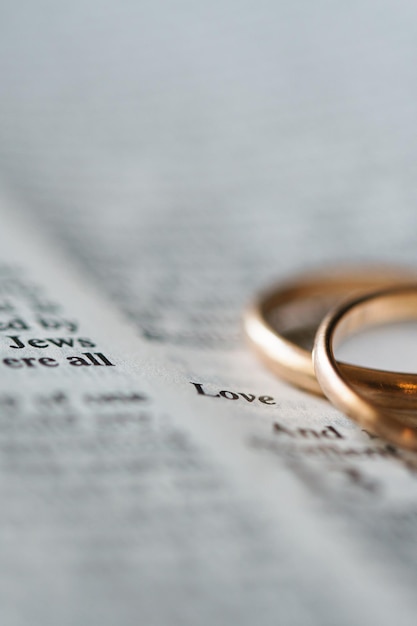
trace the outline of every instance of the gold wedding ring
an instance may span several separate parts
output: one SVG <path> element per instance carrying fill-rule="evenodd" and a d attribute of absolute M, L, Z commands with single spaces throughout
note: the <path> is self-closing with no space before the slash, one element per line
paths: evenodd
<path fill-rule="evenodd" d="M 296 278 L 260 295 L 244 314 L 244 328 L 250 343 L 267 366 L 280 377 L 297 386 L 317 394 L 323 393 L 315 375 L 311 352 L 315 333 L 324 315 L 336 304 L 346 297 L 350 297 L 373 290 L 406 283 L 416 279 L 416 274 L 402 268 L 381 268 L 367 267 L 327 272 L 318 272 Z M 337 365 L 353 387 L 373 398 L 379 398 L 379 390 L 375 385 L 375 370 L 341 363 Z M 393 393 L 402 395 L 404 390 L 394 384 Z"/>
<path fill-rule="evenodd" d="M 317 332 L 314 348 L 314 364 L 317 378 L 325 394 L 337 408 L 344 412 L 366 429 L 401 446 L 417 450 L 417 375 L 379 370 L 370 370 L 373 374 L 373 384 L 377 394 L 371 399 L 367 398 L 355 388 L 344 370 L 336 360 L 334 354 L 334 347 L 343 339 L 371 326 L 408 320 L 417 320 L 417 282 L 411 285 L 401 286 L 363 295 L 339 305 L 325 317 Z"/>

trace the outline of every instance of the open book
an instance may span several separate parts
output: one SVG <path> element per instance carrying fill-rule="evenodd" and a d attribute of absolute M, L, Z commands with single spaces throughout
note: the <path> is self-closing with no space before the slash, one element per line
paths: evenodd
<path fill-rule="evenodd" d="M 155 294 L 153 329 L 141 309 L 149 304 L 140 287 L 125 290 L 126 300 L 114 298 L 113 254 L 119 243 L 121 259 L 135 262 L 133 255 L 122 255 L 122 249 L 135 245 L 135 237 L 122 243 L 115 235 L 107 262 L 100 257 L 100 283 L 63 253 L 58 238 L 48 238 L 11 196 L 2 195 L 0 204 L 1 460 L 0 487 L 3 499 L 1 560 L 6 586 L 1 612 L 5 623 L 27 623 L 36 616 L 35 623 L 150 623 L 154 624 L 272 623 L 278 615 L 284 624 L 366 624 L 411 617 L 415 604 L 414 512 L 417 495 L 416 471 L 410 455 L 370 436 L 322 400 L 296 390 L 270 376 L 238 340 L 223 343 L 218 332 L 203 338 L 204 319 L 201 314 L 197 331 L 186 324 L 190 301 L 205 297 L 200 284 L 190 287 L 184 309 L 178 308 L 170 325 L 165 308 L 166 293 Z M 152 271 L 137 267 L 143 281 L 152 280 Z M 80 256 L 94 258 L 91 240 Z M 99 288 L 109 273 L 109 293 Z"/>
<path fill-rule="evenodd" d="M 0 624 L 7 626 L 141 625 L 146 626 L 254 625 L 337 626 L 415 623 L 417 570 L 417 466 L 416 457 L 369 435 L 323 400 L 291 387 L 268 373 L 245 346 L 240 323 L 243 307 L 258 289 L 299 269 L 354 259 L 415 261 L 414 147 L 401 151 L 413 119 L 408 91 L 392 90 L 373 68 L 384 56 L 397 7 L 374 23 L 372 2 L 363 9 L 375 28 L 373 44 L 366 48 L 370 65 L 363 64 L 362 48 L 353 50 L 359 18 L 352 9 L 315 5 L 316 28 L 306 27 L 311 2 L 252 10 L 232 2 L 160 8 L 158 2 L 130 8 L 132 20 L 109 2 L 96 23 L 94 3 L 75 2 L 62 11 L 49 9 L 44 23 L 34 2 L 21 15 L 11 2 L 1 30 L 4 97 L 0 106 L 0 348 Z M 408 45 L 390 39 L 394 65 L 405 69 Z M 339 52 L 322 63 L 322 38 Z M 385 116 L 374 115 L 381 100 L 386 103 Z M 373 86 L 365 98 L 361 89 L 371 77 Z M 405 193 L 400 208 L 396 200 L 399 188 Z M 381 127 L 391 131 L 383 143 Z"/>

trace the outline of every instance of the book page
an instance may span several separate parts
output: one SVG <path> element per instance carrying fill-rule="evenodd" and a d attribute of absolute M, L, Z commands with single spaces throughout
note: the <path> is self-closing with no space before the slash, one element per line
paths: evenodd
<path fill-rule="evenodd" d="M 170 386 L 199 413 L 207 410 L 220 431 L 232 423 L 242 444 L 261 458 L 269 474 L 285 469 L 295 475 L 316 498 L 323 517 L 330 518 L 343 525 L 355 536 L 359 549 L 385 571 L 403 572 L 406 578 L 413 579 L 417 555 L 413 549 L 415 504 L 417 491 L 416 457 L 367 433 L 332 407 L 328 402 L 292 388 L 266 371 L 246 347 L 241 330 L 241 310 L 227 306 L 230 293 L 241 280 L 246 268 L 234 257 L 239 245 L 230 234 L 229 246 L 225 246 L 220 257 L 214 251 L 201 262 L 197 249 L 211 246 L 211 237 L 207 230 L 207 217 L 203 212 L 194 217 L 192 234 L 189 224 L 181 221 L 167 229 L 152 230 L 152 217 L 140 211 L 133 216 L 119 206 L 111 219 L 111 211 L 103 221 L 93 211 L 82 216 L 70 212 L 58 214 L 42 211 L 56 226 L 56 233 L 91 276 L 117 303 L 137 327 L 137 333 L 160 359 L 170 364 L 165 373 L 165 386 Z M 356 353 L 364 359 L 372 357 L 372 341 Z M 183 257 L 188 258 L 192 250 L 197 260 L 193 266 L 190 258 L 188 273 L 183 264 Z M 228 319 L 230 327 L 229 338 L 223 341 Z M 141 246 L 147 231 L 150 245 Z M 393 340 L 390 351 L 397 350 Z"/>
<path fill-rule="evenodd" d="M 1 375 L 0 398 L 0 489 L 4 506 L 0 521 L 4 541 L 0 543 L 1 613 L 3 623 L 82 624 L 186 624 L 275 623 L 277 614 L 287 624 L 347 624 L 389 623 L 394 618 L 407 619 L 415 607 L 411 584 L 380 568 L 380 556 L 360 547 L 348 529 L 336 527 L 298 479 L 283 455 L 259 457 L 259 438 L 269 439 L 271 413 L 267 414 L 261 427 L 253 429 L 253 414 L 231 416 L 222 408 L 218 411 L 183 392 L 184 379 L 171 360 L 162 360 L 82 275 L 74 271 L 53 242 L 42 236 L 11 197 L 3 194 L 0 203 L 0 367 Z M 390 589 L 389 603 L 380 600 L 381 589 Z M 355 578 L 359 566 L 363 576 Z M 271 401 L 265 408 L 275 410 Z"/>
<path fill-rule="evenodd" d="M 278 609 L 288 623 L 327 623 L 326 566 L 313 582 L 309 570 L 318 558 L 299 533 L 293 537 L 285 514 L 276 528 L 277 519 L 258 499 L 241 488 L 242 476 L 235 480 L 229 466 L 241 461 L 233 443 L 223 453 L 225 434 L 220 432 L 215 446 L 211 436 L 184 426 L 195 422 L 195 413 L 163 393 L 164 386 L 152 384 L 156 367 L 145 346 L 92 287 L 69 269 L 47 240 L 38 240 L 34 227 L 26 234 L 27 222 L 12 217 L 10 200 L 3 196 L 0 205 L 2 227 L 0 233 L 1 447 L 0 488 L 4 505 L 1 517 L 1 608 L 2 624 L 137 624 L 205 624 L 213 620 L 219 623 L 268 623 Z M 289 493 L 289 512 L 297 505 Z"/>
<path fill-rule="evenodd" d="M 140 603 L 152 623 L 214 621 L 272 621 L 278 613 L 286 623 L 338 623 L 411 622 L 415 615 L 416 549 L 416 457 L 368 435 L 324 401 L 289 387 L 266 372 L 244 345 L 240 321 L 243 308 L 257 290 L 296 271 L 343 261 L 385 260 L 415 265 L 415 143 L 408 139 L 415 124 L 414 91 L 415 6 L 404 0 L 394 7 L 384 6 L 376 14 L 373 2 L 344 7 L 310 3 L 243 5 L 219 3 L 172 6 L 157 2 L 121 10 L 110 3 L 98 14 L 93 4 L 73 2 L 64 12 L 50 10 L 41 20 L 38 9 L 26 3 L 24 16 L 10 5 L 3 26 L 4 90 L 0 121 L 2 174 L 27 213 L 84 275 L 82 292 L 95 288 L 125 315 L 107 333 L 117 338 L 130 323 L 129 340 L 119 348 L 122 361 L 127 363 L 132 345 L 140 346 L 132 359 L 146 375 L 136 393 L 152 396 L 154 406 L 150 429 L 154 438 L 155 415 L 168 415 L 196 444 L 196 462 L 204 449 L 209 460 L 193 493 L 200 540 L 194 539 L 186 518 L 187 489 L 162 506 L 160 536 L 145 505 L 138 531 L 148 549 L 140 567 L 141 551 L 126 540 L 124 556 L 110 555 L 107 567 L 91 567 L 90 583 L 68 595 L 84 612 L 97 584 L 104 591 L 102 619 L 110 622 L 123 612 L 131 620 L 136 606 L 132 578 L 145 580 Z M 74 579 L 57 555 L 45 570 L 48 585 L 56 570 L 67 594 Z M 148 479 L 149 508 L 171 486 L 171 468 L 162 471 L 165 489 Z M 47 509 L 45 538 L 59 535 L 63 526 L 52 509 Z M 113 546 L 114 536 L 91 532 L 94 565 L 102 544 Z M 233 502 L 233 516 L 213 501 L 206 484 L 216 484 L 220 502 Z M 120 496 L 106 487 L 100 523 Z M 80 318 L 102 324 L 94 296 L 90 314 L 82 307 Z M 96 351 L 110 359 L 117 346 L 105 340 Z M 87 531 L 88 500 L 81 505 L 81 535 Z M 84 553 L 73 542 L 68 547 L 69 559 L 81 559 Z M 90 364 L 88 370 L 112 375 L 113 367 Z M 222 565 L 210 565 L 212 554 L 222 554 Z M 68 279 L 58 280 L 66 303 Z M 165 519 L 179 519 L 174 534 Z M 95 618 L 101 605 L 98 599 L 90 605 Z M 127 503 L 124 534 L 131 530 Z M 117 578 L 120 594 L 109 594 Z M 174 454 L 181 468 L 182 450 Z M 216 511 L 215 523 L 206 511 Z"/>

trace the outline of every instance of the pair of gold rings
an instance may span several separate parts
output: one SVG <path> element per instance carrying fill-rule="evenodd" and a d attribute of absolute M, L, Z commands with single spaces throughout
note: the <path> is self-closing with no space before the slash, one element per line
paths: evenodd
<path fill-rule="evenodd" d="M 367 430 L 400 446 L 417 450 L 417 374 L 395 372 L 361 367 L 336 361 L 334 351 L 339 342 L 360 331 L 376 325 L 408 320 L 417 320 L 417 275 L 407 271 L 388 268 L 364 268 L 312 274 L 297 278 L 260 295 L 244 314 L 244 327 L 249 341 L 269 368 L 281 377 L 297 386 L 314 393 L 324 395 L 338 408 Z"/>

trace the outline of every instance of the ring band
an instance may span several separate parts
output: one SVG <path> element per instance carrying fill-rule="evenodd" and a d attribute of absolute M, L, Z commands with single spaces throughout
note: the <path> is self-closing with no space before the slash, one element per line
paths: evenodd
<path fill-rule="evenodd" d="M 276 374 L 287 381 L 301 388 L 320 395 L 324 394 L 317 381 L 312 360 L 311 349 L 315 333 L 324 315 L 336 304 L 347 297 L 394 285 L 405 284 L 416 279 L 416 273 L 403 268 L 373 267 L 366 267 L 327 272 L 320 272 L 304 275 L 261 294 L 245 311 L 243 320 L 245 333 L 251 345 L 266 365 Z M 376 391 L 373 384 L 373 370 L 345 364 L 340 365 L 353 385 Z M 311 345 L 308 350 L 296 340 L 285 335 L 285 328 L 290 318 L 290 326 L 294 319 L 301 316 L 300 327 L 310 327 Z"/>
<path fill-rule="evenodd" d="M 373 369 L 374 386 L 379 390 L 378 397 L 370 400 L 354 388 L 342 368 L 335 359 L 333 346 L 345 338 L 371 326 L 408 320 L 417 320 L 417 282 L 411 285 L 391 288 L 364 295 L 339 305 L 325 317 L 317 332 L 313 355 L 315 370 L 319 382 L 325 394 L 335 406 L 368 430 L 400 446 L 417 450 L 417 375 Z"/>

